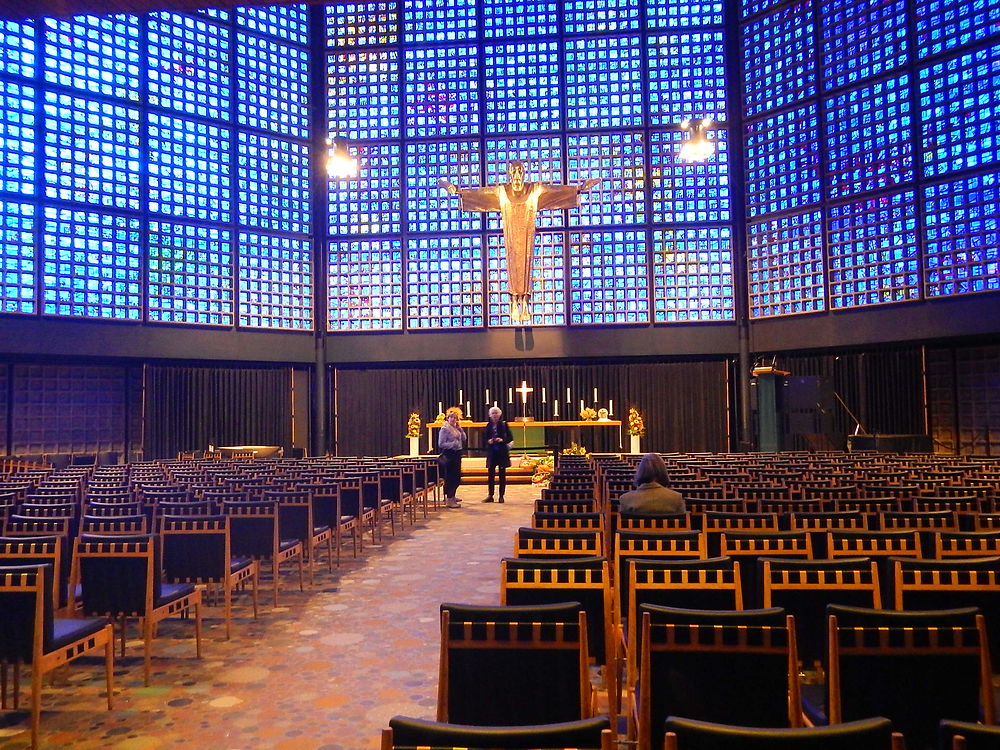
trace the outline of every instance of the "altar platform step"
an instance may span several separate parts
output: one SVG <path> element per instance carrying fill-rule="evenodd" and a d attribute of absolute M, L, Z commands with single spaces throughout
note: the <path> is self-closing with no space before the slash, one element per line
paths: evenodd
<path fill-rule="evenodd" d="M 472 485 L 484 485 L 488 483 L 488 475 L 484 457 L 464 457 L 462 461 L 462 483 Z M 507 483 L 512 484 L 530 484 L 534 470 L 520 467 L 520 457 L 515 454 L 512 458 L 512 465 L 507 470 Z"/>

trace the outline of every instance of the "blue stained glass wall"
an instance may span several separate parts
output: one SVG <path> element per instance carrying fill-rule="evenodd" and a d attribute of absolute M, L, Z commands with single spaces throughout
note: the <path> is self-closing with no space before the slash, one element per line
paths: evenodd
<path fill-rule="evenodd" d="M 330 327 L 342 331 L 514 326 L 497 186 L 508 182 L 507 165 L 516 159 L 526 164 L 526 182 L 584 187 L 583 193 L 563 193 L 556 207 L 537 210 L 531 268 L 532 326 L 713 322 L 734 319 L 725 62 L 725 20 L 722 1 L 548 0 L 405 0 L 401 3 L 351 2 L 326 8 L 329 138 L 347 137 L 363 176 L 331 180 L 329 209 Z M 358 249 L 360 237 L 372 247 L 399 247 L 404 312 L 361 292 L 374 256 Z M 706 165 L 680 161 L 680 120 L 710 118 L 717 152 Z M 466 207 L 438 183 L 445 179 L 471 202 Z M 666 248 L 684 262 L 666 269 L 662 260 Z M 364 311 L 362 324 L 350 320 L 349 310 Z"/>
<path fill-rule="evenodd" d="M 999 0 L 918 0 L 913 13 L 903 0 L 872 3 L 865 0 L 798 0 L 792 3 L 744 0 L 747 204 L 748 224 L 748 285 L 752 318 L 824 311 L 863 307 L 917 301 L 934 297 L 996 291 L 999 244 L 993 205 L 1000 168 L 1000 8 Z M 813 17 L 819 20 L 813 59 L 804 48 Z"/>
<path fill-rule="evenodd" d="M 181 13 L 163 12 L 0 23 L 0 124 L 4 245 L 0 311 L 8 313 L 252 328 L 312 328 L 313 312 L 309 154 L 308 17 L 304 5 Z"/>

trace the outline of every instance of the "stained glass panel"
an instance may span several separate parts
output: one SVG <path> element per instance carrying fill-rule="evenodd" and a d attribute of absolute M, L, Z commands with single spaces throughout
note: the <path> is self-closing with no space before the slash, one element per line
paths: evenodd
<path fill-rule="evenodd" d="M 915 197 L 913 191 L 903 191 L 829 208 L 828 260 L 829 268 L 830 304 L 834 309 L 914 300 L 920 298 L 919 250 L 917 242 Z"/>
<path fill-rule="evenodd" d="M 308 72 L 308 58 L 305 50 L 261 37 L 238 33 L 237 38 L 237 122 L 242 125 L 265 130 L 296 138 L 309 138 L 308 113 L 309 109 Z"/>
<path fill-rule="evenodd" d="M 676 124 L 686 118 L 700 120 L 706 117 L 718 122 L 726 120 L 726 100 L 724 36 L 720 30 L 703 32 L 679 33 L 652 37 L 648 41 L 649 91 L 650 120 L 653 125 Z"/>
<path fill-rule="evenodd" d="M 904 74 L 849 91 L 827 100 L 825 132 L 827 155 L 826 173 L 829 197 L 835 198 L 869 190 L 888 188 L 901 182 L 912 180 L 914 175 L 909 94 L 910 77 Z"/>
<path fill-rule="evenodd" d="M 398 330 L 402 328 L 403 301 L 401 240 L 397 239 L 385 240 L 354 239 L 349 241 L 331 243 L 329 258 L 329 329 L 334 330 Z"/>
<path fill-rule="evenodd" d="M 994 35 L 998 32 L 997 21 L 1000 16 L 1000 0 L 916 0 L 915 19 L 918 58 L 923 58 Z"/>
<path fill-rule="evenodd" d="M 925 275 L 926 293 L 928 297 L 984 292 L 1000 290 L 1000 175 L 993 173 L 971 176 L 944 184 L 928 186 L 924 191 L 925 261 Z"/>
<path fill-rule="evenodd" d="M 408 292 L 406 310 L 408 329 L 464 328 L 483 326 L 483 249 L 480 237 L 454 237 L 411 238 L 407 248 L 406 281 Z"/>
<path fill-rule="evenodd" d="M 436 136 L 450 136 L 475 133 L 479 131 L 478 61 L 476 48 L 471 46 L 408 49 L 405 53 L 405 113 L 407 137 Z"/>
<path fill-rule="evenodd" d="M 572 34 L 582 34 L 631 31 L 639 29 L 640 3 L 636 0 L 564 0 L 565 32 Z"/>
<path fill-rule="evenodd" d="M 823 229 L 821 212 L 816 210 L 803 213 L 788 215 L 749 225 L 748 230 L 748 291 L 750 314 L 754 319 L 820 311 L 825 310 L 825 286 L 823 256 Z"/>
<path fill-rule="evenodd" d="M 728 147 L 725 130 L 712 130 L 712 138 L 716 147 L 716 154 L 705 162 L 684 162 L 678 156 L 682 142 L 689 136 L 682 131 L 651 132 L 651 171 L 653 223 L 713 222 L 730 221 Z"/>
<path fill-rule="evenodd" d="M 646 9 L 647 28 L 680 28 L 689 29 L 696 26 L 721 26 L 724 22 L 724 3 L 720 0 L 649 0 L 645 3 Z"/>
<path fill-rule="evenodd" d="M 309 24 L 307 4 L 294 5 L 253 6 L 236 8 L 236 16 L 235 21 L 238 26 L 258 34 L 270 36 L 289 43 L 305 47 L 309 42 L 308 30 Z M 337 8 L 343 7 L 338 4 Z"/>
<path fill-rule="evenodd" d="M 241 326 L 256 328 L 312 330 L 313 279 L 310 243 L 305 239 L 254 234 L 241 232 L 238 240 L 239 284 L 239 321 Z"/>
<path fill-rule="evenodd" d="M 110 16 L 77 16 L 71 20 L 43 19 L 46 28 L 44 58 L 46 80 L 63 86 L 76 88 L 89 93 L 138 101 L 140 65 L 138 17 L 126 15 Z"/>
<path fill-rule="evenodd" d="M 0 312 L 30 314 L 36 311 L 34 296 L 35 290 L 35 208 L 33 204 L 10 201 L 0 201 L 0 260 Z"/>
<path fill-rule="evenodd" d="M 637 36 L 603 37 L 566 40 L 565 45 L 567 127 L 572 130 L 608 127 L 633 127 L 642 125 L 643 113 L 641 86 L 642 82 L 643 46 Z"/>
<path fill-rule="evenodd" d="M 340 52 L 329 57 L 328 80 L 328 121 L 330 135 L 341 135 L 353 139 L 398 138 L 400 134 L 399 67 L 399 53 L 394 50 Z"/>
<path fill-rule="evenodd" d="M 800 0 L 746 24 L 744 32 L 745 115 L 750 117 L 816 94 L 815 37 L 811 3 Z"/>
<path fill-rule="evenodd" d="M 139 113 L 136 108 L 50 91 L 46 91 L 44 104 L 47 147 L 45 152 L 44 171 L 46 197 L 118 208 L 139 209 L 140 163 Z"/>
<path fill-rule="evenodd" d="M 919 84 L 924 177 L 934 177 L 956 170 L 996 163 L 1000 157 L 1000 44 L 937 62 L 919 70 Z"/>
<path fill-rule="evenodd" d="M 565 274 L 564 251 L 565 240 L 563 232 L 539 231 L 536 235 L 532 258 L 532 318 L 529 325 L 540 326 L 565 325 Z M 492 232 L 488 237 L 488 321 L 490 326 L 510 326 L 515 325 L 511 320 L 511 301 L 508 289 L 508 267 L 502 235 Z"/>
<path fill-rule="evenodd" d="M 653 235 L 653 297 L 654 323 L 729 320 L 734 319 L 734 291 L 730 227 L 712 227 L 654 230 Z"/>
<path fill-rule="evenodd" d="M 228 229 L 187 225 L 153 220 L 149 225 L 148 320 L 156 322 L 182 323 L 208 325 L 232 325 L 234 321 L 234 293 L 232 236 Z"/>
<path fill-rule="evenodd" d="M 401 200 L 399 188 L 401 176 L 401 167 L 399 146 L 395 144 L 360 145 L 356 150 L 360 177 L 351 179 L 334 179 L 329 182 L 330 214 L 330 234 L 335 235 L 398 234 L 401 230 Z"/>
<path fill-rule="evenodd" d="M 126 320 L 140 320 L 142 299 L 140 224 L 139 219 L 70 209 L 47 207 L 44 212 L 42 251 L 42 313 L 51 315 Z"/>
<path fill-rule="evenodd" d="M 404 30 L 404 42 L 408 44 L 422 44 L 430 42 L 452 42 L 472 39 L 476 37 L 476 0 L 401 0 L 405 19 Z"/>
<path fill-rule="evenodd" d="M 813 107 L 802 107 L 773 115 L 746 126 L 745 147 L 747 212 L 750 217 L 791 209 L 820 200 L 818 118 Z"/>
<path fill-rule="evenodd" d="M 230 46 L 230 29 L 206 19 L 167 13 L 152 13 L 148 18 L 147 72 L 150 104 L 188 114 L 220 120 L 229 120 L 232 92 Z"/>
<path fill-rule="evenodd" d="M 23 21 L 11 19 L 0 19 L 0 72 L 9 75 L 31 78 L 35 75 L 36 55 L 36 30 L 34 21 Z"/>
<path fill-rule="evenodd" d="M 487 46 L 485 50 L 486 126 L 489 133 L 520 132 L 532 133 L 558 129 L 561 115 L 559 87 L 559 44 L 555 41 L 525 42 L 500 46 Z"/>
<path fill-rule="evenodd" d="M 827 0 L 821 5 L 822 21 L 823 76 L 828 90 L 893 70 L 907 63 L 909 48 L 906 29 L 907 9 L 906 0 L 886 0 L 877 3 L 852 0 Z"/>
<path fill-rule="evenodd" d="M 330 43 L 335 46 L 385 45 L 398 42 L 399 22 L 396 0 L 372 0 L 368 2 L 348 2 L 325 5 L 326 27 L 326 35 Z"/>
<path fill-rule="evenodd" d="M 644 149 L 642 134 L 636 133 L 574 134 L 568 138 L 568 183 L 581 186 L 586 180 L 600 178 L 600 182 L 578 196 L 578 208 L 569 211 L 570 225 L 614 225 L 645 222 Z"/>
<path fill-rule="evenodd" d="M 583 324 L 644 323 L 649 321 L 649 296 L 647 280 L 648 269 L 645 233 L 640 231 L 601 231 L 597 232 L 571 232 L 569 239 L 570 283 L 570 324 Z"/>
<path fill-rule="evenodd" d="M 481 213 L 461 210 L 458 198 L 446 192 L 438 183 L 438 179 L 445 179 L 462 189 L 473 189 L 481 187 L 480 159 L 478 143 L 472 141 L 412 143 L 407 146 L 405 161 L 408 204 L 407 205 L 408 229 L 412 232 L 470 231 L 481 227 Z"/>
<path fill-rule="evenodd" d="M 559 3 L 554 0 L 483 0 L 483 21 L 484 33 L 487 38 L 523 38 L 535 36 L 556 34 L 559 29 Z"/>
<path fill-rule="evenodd" d="M 0 142 L 3 146 L 0 150 L 0 191 L 31 196 L 35 191 L 35 127 L 36 121 L 34 112 L 36 91 L 34 87 L 15 81 L 0 80 Z"/>
<path fill-rule="evenodd" d="M 239 131 L 237 138 L 239 179 L 238 200 L 238 219 L 242 227 L 304 234 L 310 232 L 310 202 L 309 155 L 306 145 Z"/>

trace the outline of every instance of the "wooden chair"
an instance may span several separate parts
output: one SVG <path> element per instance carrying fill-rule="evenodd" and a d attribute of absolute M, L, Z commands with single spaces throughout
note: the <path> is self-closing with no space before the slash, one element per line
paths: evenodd
<path fill-rule="evenodd" d="M 827 533 L 827 558 L 869 557 L 875 561 L 879 570 L 880 591 L 884 603 L 892 600 L 893 571 L 890 557 L 907 557 L 918 558 L 922 557 L 922 544 L 919 530 L 912 529 L 892 531 L 866 531 L 832 530 Z"/>
<path fill-rule="evenodd" d="M 761 582 L 757 568 L 757 560 L 762 557 L 793 558 L 811 560 L 813 556 L 811 535 L 805 531 L 787 531 L 785 532 L 725 532 L 720 535 L 720 555 L 740 560 L 742 571 L 743 601 L 747 608 L 754 609 L 762 607 Z"/>
<path fill-rule="evenodd" d="M 988 557 L 1000 555 L 1000 530 L 995 531 L 964 532 L 948 531 L 939 531 L 934 534 L 934 555 L 936 559 L 957 558 Z"/>
<path fill-rule="evenodd" d="M 740 531 L 766 533 L 775 533 L 780 531 L 780 527 L 777 514 L 748 512 L 724 513 L 707 511 L 702 514 L 702 528 L 708 538 L 708 556 L 719 556 L 720 552 L 720 534 L 725 531 Z"/>
<path fill-rule="evenodd" d="M 670 716 L 665 723 L 665 750 L 906 750 L 902 735 L 892 731 L 892 722 L 882 717 L 877 717 L 825 727 L 765 728 L 727 725 Z"/>
<path fill-rule="evenodd" d="M 52 575 L 53 611 L 59 616 L 69 616 L 68 607 L 69 559 L 68 543 L 64 537 L 57 535 L 48 536 L 20 536 L 0 537 L 0 565 L 17 566 L 48 564 L 52 566 Z"/>
<path fill-rule="evenodd" d="M 608 696 L 611 719 L 615 720 L 618 710 L 618 677 L 622 661 L 615 630 L 612 585 L 608 561 L 601 557 L 563 559 L 506 558 L 501 561 L 501 580 L 500 603 L 505 606 L 511 605 L 526 606 L 578 601 L 586 613 L 588 631 L 587 636 L 589 655 L 596 664 L 603 667 L 604 686 Z"/>
<path fill-rule="evenodd" d="M 260 500 L 262 501 L 224 502 L 222 506 L 223 513 L 230 517 L 231 542 L 232 552 L 239 557 L 247 557 L 260 561 L 271 561 L 274 606 L 277 606 L 280 583 L 280 564 L 297 559 L 300 591 L 304 591 L 304 542 L 299 538 L 282 538 L 277 502 Z"/>
<path fill-rule="evenodd" d="M 165 579 L 173 583 L 186 583 L 222 587 L 226 639 L 231 638 L 232 592 L 247 582 L 251 583 L 254 620 L 258 619 L 259 561 L 246 557 L 233 557 L 231 548 L 230 519 L 226 515 L 206 516 L 167 516 L 161 519 L 161 534 L 163 546 L 163 566 Z"/>
<path fill-rule="evenodd" d="M 828 511 L 829 512 L 809 513 L 792 512 L 789 519 L 789 529 L 796 531 L 808 531 L 812 539 L 814 558 L 823 559 L 828 556 L 826 546 L 826 532 L 832 530 L 869 530 L 870 516 L 861 512 L 847 511 L 842 512 Z"/>
<path fill-rule="evenodd" d="M 996 750 L 1000 745 L 1000 726 L 989 726 L 976 722 L 942 719 L 939 725 L 940 750 Z"/>
<path fill-rule="evenodd" d="M 826 607 L 830 603 L 881 609 L 882 603 L 877 565 L 868 557 L 814 560 L 763 558 L 758 560 L 763 591 L 762 604 L 765 608 L 779 606 L 795 617 L 799 655 L 803 665 L 817 667 L 825 655 Z"/>
<path fill-rule="evenodd" d="M 707 721 L 727 720 L 750 726 L 801 726 L 802 720 L 794 619 L 779 608 L 728 612 L 677 609 L 644 605 L 640 608 L 641 618 L 639 685 L 631 711 L 630 738 L 638 741 L 638 750 L 649 750 L 668 716 L 684 716 Z"/>
<path fill-rule="evenodd" d="M 286 538 L 297 539 L 302 542 L 308 568 L 310 585 L 314 585 L 314 570 L 319 548 L 326 546 L 329 573 L 333 571 L 334 550 L 333 546 L 334 530 L 329 524 L 315 519 L 313 501 L 307 490 L 265 490 L 262 500 L 276 502 L 279 518 L 279 528 Z"/>
<path fill-rule="evenodd" d="M 719 610 L 743 610 L 740 563 L 730 558 L 721 557 L 708 559 L 628 559 L 623 573 L 624 589 L 621 593 L 624 600 L 618 619 L 619 636 L 626 648 L 626 685 L 633 686 L 638 682 L 637 662 L 639 635 L 639 607 L 646 604 L 684 609 Z"/>
<path fill-rule="evenodd" d="M 614 750 L 616 742 L 611 722 L 605 717 L 553 724 L 522 726 L 470 726 L 434 722 L 402 716 L 396 716 L 389 720 L 389 727 L 383 730 L 381 738 L 381 750 L 412 750 L 416 748 L 433 748 L 437 750 L 459 750 L 488 747 L 495 750 L 519 750 L 527 748 L 544 748 L 554 750 Z"/>
<path fill-rule="evenodd" d="M 300 484 L 300 488 L 308 492 L 312 502 L 314 519 L 319 523 L 330 526 L 333 531 L 333 545 L 335 550 L 337 564 L 339 567 L 344 536 L 349 536 L 352 543 L 352 557 L 357 558 L 359 546 L 363 542 L 356 506 L 353 513 L 344 509 L 341 502 L 340 487 L 337 483 Z"/>
<path fill-rule="evenodd" d="M 595 704 L 588 673 L 586 615 L 577 601 L 558 604 L 517 607 L 477 606 L 445 603 L 441 605 L 441 650 L 437 720 L 480 726 L 493 725 L 545 724 L 589 718 L 595 715 Z"/>
<path fill-rule="evenodd" d="M 938 723 L 943 718 L 994 723 L 995 719 L 984 619 L 976 608 L 914 612 L 867 609 L 829 605 L 829 641 L 828 690 L 829 724 L 835 724 L 875 715 L 888 717 L 904 737 L 909 748 L 926 748 L 936 744 Z"/>
<path fill-rule="evenodd" d="M 49 564 L 36 565 L 0 566 L 0 644 L 0 674 L 2 686 L 0 705 L 7 708 L 8 665 L 14 665 L 13 708 L 18 710 L 21 665 L 31 664 L 32 682 L 30 716 L 31 749 L 38 747 L 41 712 L 42 679 L 44 675 L 78 658 L 103 649 L 105 672 L 107 710 L 113 709 L 113 647 L 114 639 L 112 626 L 106 618 L 66 619 L 53 617 L 53 570 Z"/>
<path fill-rule="evenodd" d="M 692 521 L 690 512 L 673 514 L 657 515 L 646 515 L 618 514 L 617 530 L 622 531 L 662 532 L 685 531 L 693 529 Z"/>
<path fill-rule="evenodd" d="M 162 568 L 158 539 L 155 535 L 117 536 L 80 535 L 74 547 L 70 589 L 72 598 L 79 589 L 80 611 L 87 615 L 104 615 L 122 620 L 121 642 L 123 655 L 126 641 L 126 620 L 131 617 L 141 618 L 142 635 L 144 643 L 144 685 L 150 685 L 152 645 L 156 624 L 172 616 L 194 614 L 197 658 L 201 658 L 201 591 L 190 584 L 162 584 Z M 76 608 L 71 597 L 70 611 Z"/>

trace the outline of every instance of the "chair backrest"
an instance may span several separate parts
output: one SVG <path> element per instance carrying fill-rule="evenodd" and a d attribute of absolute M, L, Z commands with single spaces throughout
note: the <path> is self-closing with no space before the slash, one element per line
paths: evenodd
<path fill-rule="evenodd" d="M 1000 726 L 988 726 L 977 722 L 943 719 L 939 725 L 939 744 L 940 750 L 996 750 L 1000 745 Z"/>
<path fill-rule="evenodd" d="M 148 533 L 148 520 L 145 515 L 116 516 L 96 516 L 86 515 L 82 517 L 80 527 L 81 533 L 102 535 L 121 534 L 132 535 Z"/>
<path fill-rule="evenodd" d="M 535 512 L 546 513 L 592 513 L 598 511 L 597 501 L 592 498 L 586 499 L 564 500 L 536 499 L 534 508 Z"/>
<path fill-rule="evenodd" d="M 876 717 L 829 726 L 785 728 L 766 728 L 735 726 L 669 716 L 665 724 L 666 736 L 664 750 L 903 750 L 901 738 L 893 733 L 892 722 L 884 717 Z"/>
<path fill-rule="evenodd" d="M 433 748 L 437 750 L 458 750 L 462 748 L 491 748 L 495 750 L 525 750 L 534 748 L 588 750 L 612 750 L 614 733 L 608 716 L 602 716 L 575 721 L 542 725 L 520 726 L 479 726 L 475 727 L 436 722 L 396 715 L 389 722 L 389 729 L 383 731 L 381 750 L 414 750 L 418 748 Z"/>
<path fill-rule="evenodd" d="M 441 605 L 441 664 L 439 682 L 438 720 L 454 723 L 477 725 L 500 725 L 543 724 L 587 718 L 589 711 L 589 682 L 587 664 L 587 636 L 586 615 L 577 601 L 557 604 L 522 607 L 481 607 L 446 603 Z"/>
<path fill-rule="evenodd" d="M 605 527 L 605 517 L 603 513 L 596 512 L 578 513 L 574 512 L 566 513 L 534 512 L 531 518 L 531 524 L 532 528 L 549 529 L 584 530 L 594 529 L 603 531 Z"/>
<path fill-rule="evenodd" d="M 53 604 L 56 609 L 65 606 L 67 600 L 69 572 L 67 540 L 63 537 L 56 535 L 23 537 L 22 536 L 0 537 L 0 564 L 21 566 L 48 564 L 52 566 L 52 581 Z"/>
<path fill-rule="evenodd" d="M 602 557 L 560 559 L 506 558 L 501 561 L 501 589 L 500 600 L 502 605 L 532 605 L 579 601 L 587 615 L 589 653 L 599 665 L 606 665 L 606 654 L 613 653 L 613 608 L 612 585 L 608 561 Z"/>
<path fill-rule="evenodd" d="M 911 612 L 868 609 L 828 605 L 829 624 L 828 705 L 830 723 L 849 721 L 874 715 L 886 716 L 905 737 L 909 748 L 925 748 L 935 745 L 938 722 L 944 717 L 976 722 L 982 709 L 984 722 L 994 723 L 994 712 L 983 617 L 976 608 Z M 984 704 L 981 699 L 985 694 L 990 698 Z"/>
<path fill-rule="evenodd" d="M 804 665 L 811 665 L 825 657 L 826 607 L 830 603 L 879 609 L 882 605 L 878 570 L 874 561 L 866 557 L 817 560 L 761 558 L 757 561 L 762 585 L 764 607 L 779 606 L 795 617 L 799 655 Z"/>
<path fill-rule="evenodd" d="M 58 535 L 68 540 L 73 532 L 73 519 L 64 516 L 56 517 L 27 517 L 14 514 L 7 517 L 4 522 L 4 536 L 35 536 Z"/>
<path fill-rule="evenodd" d="M 988 557 L 1000 555 L 1000 530 L 994 531 L 964 532 L 940 531 L 934 534 L 935 540 L 934 547 L 936 559 L 943 559 L 953 557 L 961 558 L 980 557 Z"/>
<path fill-rule="evenodd" d="M 757 560 L 762 556 L 790 558 L 813 559 L 812 536 L 808 531 L 788 531 L 786 532 L 725 532 L 720 535 L 720 555 L 733 557 L 742 561 L 742 573 L 743 601 L 748 608 L 755 609 L 762 606 L 761 583 L 757 567 Z"/>
<path fill-rule="evenodd" d="M 0 611 L 4 612 L 0 620 L 0 660 L 3 664 L 5 688 L 7 664 L 13 662 L 29 664 L 38 656 L 50 649 L 54 636 L 53 603 L 53 570 L 50 564 L 29 564 L 25 565 L 0 565 Z"/>
<path fill-rule="evenodd" d="M 620 513 L 618 517 L 617 528 L 620 531 L 668 532 L 673 531 L 687 531 L 693 529 L 690 511 L 681 513 L 658 515 L 639 515 Z"/>
<path fill-rule="evenodd" d="M 1000 556 L 971 558 L 950 558 L 942 560 L 930 560 L 903 558 L 890 558 L 893 564 L 894 592 L 893 607 L 898 610 L 926 610 L 977 607 L 984 616 L 987 626 L 989 651 L 994 664 L 1000 665 Z"/>
<path fill-rule="evenodd" d="M 203 516 L 166 516 L 161 517 L 160 530 L 163 548 L 163 569 L 167 580 L 178 582 L 207 583 L 224 581 L 230 570 L 231 553 L 230 534 L 230 517 L 225 515 Z"/>
<path fill-rule="evenodd" d="M 143 505 L 139 502 L 105 502 L 89 500 L 83 508 L 84 515 L 109 517 L 137 515 L 143 513 Z"/>
<path fill-rule="evenodd" d="M 641 610 L 641 654 L 639 662 L 639 734 L 647 738 L 644 747 L 651 747 L 652 735 L 658 736 L 667 716 L 683 716 L 709 721 L 729 721 L 750 726 L 801 726 L 801 710 L 794 619 L 779 608 L 728 612 L 680 609 L 642 605 Z"/>
<path fill-rule="evenodd" d="M 230 517 L 231 545 L 233 554 L 258 558 L 272 558 L 277 555 L 279 543 L 279 533 L 277 504 L 273 501 L 260 500 L 254 501 L 222 502 L 222 513 Z"/>
<path fill-rule="evenodd" d="M 152 603 L 160 596 L 161 574 L 159 539 L 156 535 L 81 535 L 76 541 L 73 554 L 73 582 L 79 585 L 82 607 L 84 614 L 142 616 L 152 609 Z"/>
<path fill-rule="evenodd" d="M 538 529 L 522 527 L 516 531 L 514 557 L 547 557 L 568 556 L 572 557 L 603 556 L 604 552 L 603 536 L 601 530 L 586 530 Z"/>

